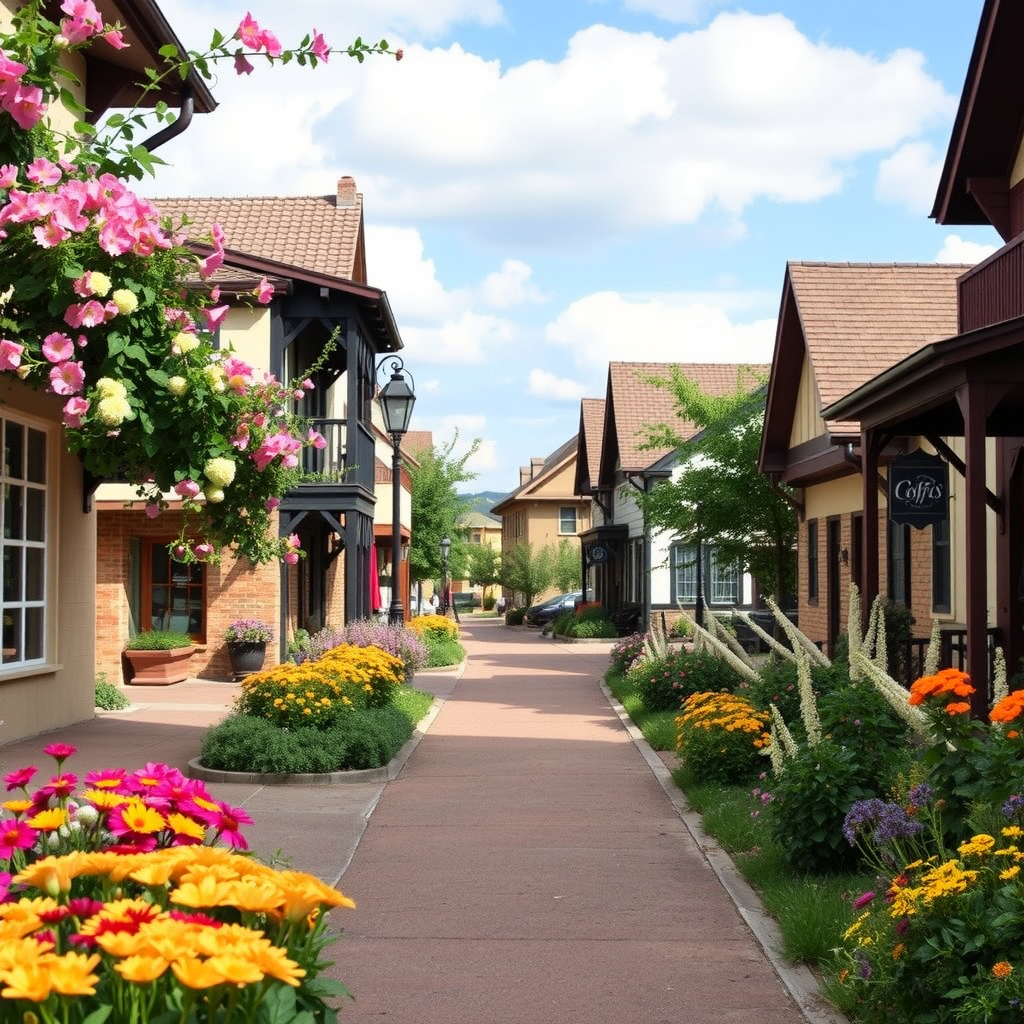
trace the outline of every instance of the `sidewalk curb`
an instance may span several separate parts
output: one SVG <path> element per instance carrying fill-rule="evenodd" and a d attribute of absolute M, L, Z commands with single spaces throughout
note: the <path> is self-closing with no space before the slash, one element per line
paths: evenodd
<path fill-rule="evenodd" d="M 781 935 L 776 923 L 765 910 L 756 892 L 737 870 L 730 856 L 703 829 L 700 815 L 693 811 L 665 765 L 601 679 L 600 686 L 608 702 L 666 794 L 696 845 L 730 897 L 785 988 L 796 1003 L 808 1024 L 850 1024 L 849 1019 L 822 996 L 815 976 L 806 966 L 791 964 L 783 960 L 778 951 L 781 944 Z"/>
<path fill-rule="evenodd" d="M 412 734 L 387 765 L 376 768 L 325 773 L 301 773 L 289 774 L 240 772 L 206 768 L 200 764 L 198 758 L 189 759 L 188 772 L 189 777 L 212 783 L 237 783 L 253 785 L 282 786 L 332 786 L 336 785 L 386 783 L 396 779 L 408 761 L 419 742 L 429 729 L 445 702 L 445 698 L 435 695 L 433 703 L 425 716 L 417 725 Z M 455 669 L 455 679 L 461 678 L 465 670 L 466 662 L 465 658 Z M 453 671 L 448 667 L 439 671 Z"/>

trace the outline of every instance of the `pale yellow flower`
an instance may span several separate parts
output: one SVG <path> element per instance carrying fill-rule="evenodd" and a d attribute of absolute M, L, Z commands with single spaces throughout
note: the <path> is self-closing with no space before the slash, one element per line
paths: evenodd
<path fill-rule="evenodd" d="M 188 389 L 188 382 L 186 378 L 181 376 L 172 376 L 168 381 L 168 390 L 174 395 L 179 397 L 184 395 Z"/>
<path fill-rule="evenodd" d="M 96 381 L 96 391 L 100 398 L 118 398 L 125 399 L 127 396 L 127 388 L 123 383 L 115 379 L 107 377 L 103 377 Z"/>
<path fill-rule="evenodd" d="M 133 312 L 138 308 L 139 302 L 137 296 L 130 289 L 122 288 L 114 291 L 111 297 L 113 301 L 122 315 L 126 315 Z"/>
<path fill-rule="evenodd" d="M 178 332 L 172 340 L 172 351 L 181 354 L 186 354 L 192 351 L 198 347 L 199 341 L 195 334 L 184 332 Z"/>
<path fill-rule="evenodd" d="M 208 459 L 204 468 L 204 475 L 215 487 L 224 488 L 231 484 L 234 479 L 236 471 L 236 465 L 233 460 L 221 457 Z"/>

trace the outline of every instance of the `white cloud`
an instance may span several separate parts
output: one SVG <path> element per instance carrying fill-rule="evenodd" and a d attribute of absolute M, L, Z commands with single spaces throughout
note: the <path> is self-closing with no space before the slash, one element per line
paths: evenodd
<path fill-rule="evenodd" d="M 984 259 L 997 250 L 998 246 L 974 242 L 963 239 L 958 235 L 952 234 L 945 237 L 942 247 L 934 259 L 939 263 L 977 263 Z"/>
<path fill-rule="evenodd" d="M 767 363 L 771 361 L 775 332 L 775 318 L 758 319 L 744 323 L 733 322 L 726 311 L 728 297 L 720 305 L 686 302 L 670 296 L 637 300 L 612 292 L 590 294 L 570 304 L 546 329 L 549 340 L 568 349 L 573 355 L 577 364 L 592 373 L 589 389 L 602 386 L 608 363 L 615 360 L 643 361 Z"/>
<path fill-rule="evenodd" d="M 623 6 L 625 10 L 640 13 L 647 13 L 669 22 L 680 23 L 697 23 L 711 8 L 722 5 L 726 0 L 624 0 Z"/>
<path fill-rule="evenodd" d="M 480 300 L 490 307 L 503 309 L 527 303 L 539 303 L 545 301 L 545 296 L 540 289 L 531 283 L 532 269 L 520 260 L 506 259 L 500 270 L 487 275 L 478 289 Z"/>
<path fill-rule="evenodd" d="M 891 155 L 880 162 L 875 187 L 875 197 L 883 201 L 904 205 L 912 212 L 926 216 L 931 210 L 942 165 L 942 157 L 931 143 L 918 141 L 904 144 Z"/>
<path fill-rule="evenodd" d="M 165 154 L 180 167 L 160 175 L 162 193 L 328 193 L 341 173 L 353 174 L 375 220 L 396 223 L 439 221 L 498 245 L 512 243 L 564 247 L 640 229 L 694 223 L 710 210 L 735 220 L 757 198 L 805 203 L 839 191 L 860 157 L 889 153 L 952 112 L 955 102 L 925 70 L 921 53 L 902 49 L 882 58 L 810 40 L 782 15 L 722 13 L 707 28 L 666 37 L 596 25 L 575 33 L 560 61 L 532 60 L 508 68 L 456 46 L 430 49 L 411 42 L 401 63 L 371 57 L 363 65 L 338 57 L 320 69 L 258 67 L 251 79 L 239 84 L 226 69 L 215 90 L 224 107 L 212 117 L 200 117 Z M 352 15 L 325 4 L 316 9 L 322 31 L 338 34 Z"/>
<path fill-rule="evenodd" d="M 385 281 L 390 302 L 400 323 L 422 320 L 438 320 L 457 315 L 467 304 L 467 295 L 463 292 L 447 290 L 438 278 L 435 262 L 426 256 L 422 237 L 416 229 L 367 225 L 365 229 L 367 257 L 367 277 L 371 284 Z"/>
<path fill-rule="evenodd" d="M 477 313 L 467 310 L 456 318 L 432 325 L 403 326 L 400 331 L 409 357 L 417 363 L 449 363 L 462 364 L 483 362 L 488 348 L 499 349 L 505 347 L 514 335 L 514 327 L 509 321 L 490 315 Z"/>
<path fill-rule="evenodd" d="M 560 378 L 548 371 L 536 368 L 529 372 L 527 391 L 530 395 L 540 398 L 549 398 L 564 401 L 577 401 L 583 397 L 586 391 L 582 383 L 566 378 Z"/>

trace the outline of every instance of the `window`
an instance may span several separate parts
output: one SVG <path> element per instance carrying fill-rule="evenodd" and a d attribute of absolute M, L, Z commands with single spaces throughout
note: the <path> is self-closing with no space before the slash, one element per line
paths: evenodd
<path fill-rule="evenodd" d="M 674 601 L 684 604 L 696 604 L 696 548 L 691 545 L 674 545 L 671 550 L 672 576 L 672 588 Z"/>
<path fill-rule="evenodd" d="M 187 633 L 198 642 L 205 642 L 205 618 L 206 572 L 203 563 L 183 564 L 172 559 L 168 549 L 169 540 L 147 540 L 142 544 L 142 606 L 140 624 L 141 630 L 170 629 Z"/>
<path fill-rule="evenodd" d="M 559 534 L 575 534 L 577 531 L 577 517 L 576 508 L 571 506 L 565 506 L 560 508 L 559 517 Z"/>
<path fill-rule="evenodd" d="M 819 560 L 818 553 L 818 520 L 809 520 L 806 527 L 807 549 L 807 599 L 809 603 L 817 603 L 819 594 L 818 577 Z"/>
<path fill-rule="evenodd" d="M 0 468 L 0 485 L 3 491 L 2 512 L 2 550 L 3 572 L 2 612 L 2 662 L 4 666 L 43 663 L 46 655 L 47 617 L 48 480 L 47 465 L 48 433 L 44 430 L 4 417 L 0 422 L 3 434 L 3 464 Z"/>
<path fill-rule="evenodd" d="M 951 556 L 949 518 L 940 522 L 934 523 L 932 527 L 932 610 L 937 613 L 949 613 L 951 609 Z"/>
<path fill-rule="evenodd" d="M 892 523 L 890 520 L 888 530 L 888 595 L 894 603 L 904 606 L 909 604 L 910 587 L 909 582 L 909 571 L 910 527 L 904 524 Z"/>
<path fill-rule="evenodd" d="M 731 606 L 740 603 L 740 575 L 737 567 L 720 564 L 717 555 L 717 549 L 711 548 L 708 558 L 709 564 L 708 578 L 710 582 L 709 591 L 709 600 L 711 604 L 723 604 Z"/>

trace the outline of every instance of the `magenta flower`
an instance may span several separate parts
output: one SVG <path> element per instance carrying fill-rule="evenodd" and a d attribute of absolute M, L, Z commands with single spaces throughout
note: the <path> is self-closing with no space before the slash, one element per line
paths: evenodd
<path fill-rule="evenodd" d="M 201 489 L 199 485 L 190 479 L 185 479 L 175 484 L 173 489 L 181 498 L 194 498 L 200 493 Z"/>
<path fill-rule="evenodd" d="M 330 48 L 324 39 L 323 35 L 314 28 L 312 34 L 311 50 L 314 56 L 325 63 L 329 60 Z"/>
<path fill-rule="evenodd" d="M 250 75 L 255 68 L 240 49 L 235 55 L 234 60 L 234 67 L 237 75 Z"/>
<path fill-rule="evenodd" d="M 239 807 L 232 807 L 224 801 L 216 801 L 216 809 L 201 809 L 201 816 L 212 827 L 216 830 L 215 839 L 223 838 L 231 847 L 239 849 L 248 849 L 247 841 L 240 831 L 241 826 L 254 824 L 245 810 Z"/>
<path fill-rule="evenodd" d="M 51 363 L 61 363 L 71 358 L 74 352 L 74 344 L 71 338 L 62 332 L 52 332 L 43 339 L 42 349 L 44 357 Z"/>
<path fill-rule="evenodd" d="M 90 404 L 88 400 L 80 397 L 72 397 L 65 404 L 63 410 L 63 421 L 66 426 L 73 429 L 80 429 L 83 425 L 83 418 L 86 414 L 89 408 Z"/>
<path fill-rule="evenodd" d="M 155 502 L 148 502 L 145 506 L 145 513 L 147 518 L 154 519 L 159 516 L 161 511 L 159 503 Z"/>
<path fill-rule="evenodd" d="M 21 365 L 21 356 L 24 350 L 23 346 L 13 341 L 3 338 L 0 342 L 0 371 L 11 370 L 15 370 Z"/>
<path fill-rule="evenodd" d="M 77 753 L 77 748 L 72 745 L 58 742 L 45 746 L 43 753 L 54 758 L 60 764 L 69 757 Z"/>
<path fill-rule="evenodd" d="M 32 779 L 38 769 L 34 766 L 28 766 L 11 772 L 4 776 L 4 779 L 8 793 L 19 788 L 26 789 L 28 784 Z"/>
<path fill-rule="evenodd" d="M 35 842 L 38 833 L 28 825 L 15 819 L 8 819 L 0 822 L 0 859 L 9 860 L 14 854 L 16 850 L 31 848 Z"/>
<path fill-rule="evenodd" d="M 0 166 L 0 188 L 7 189 L 12 188 L 17 182 L 18 166 L 13 164 L 4 164 Z"/>
<path fill-rule="evenodd" d="M 59 774 L 51 778 L 50 782 L 39 788 L 32 798 L 37 800 L 42 797 L 54 796 L 60 800 L 67 798 L 73 793 L 78 781 L 77 775 L 70 773 L 66 774 Z"/>
<path fill-rule="evenodd" d="M 12 878 L 11 874 L 8 872 L 0 872 L 0 902 L 6 902 L 8 895 Z"/>
<path fill-rule="evenodd" d="M 872 891 L 867 891 L 853 901 L 852 906 L 854 910 L 858 910 L 865 906 L 874 899 L 876 894 Z"/>
<path fill-rule="evenodd" d="M 167 784 L 178 785 L 184 781 L 184 777 L 179 769 L 162 762 L 147 762 L 143 768 L 135 770 L 130 779 L 134 791 L 142 793 L 151 791 Z"/>
<path fill-rule="evenodd" d="M 50 390 L 54 393 L 61 396 L 68 396 L 77 394 L 81 392 L 84 384 L 85 374 L 81 364 L 74 361 L 67 361 L 51 368 L 49 376 L 50 384 Z"/>
<path fill-rule="evenodd" d="M 122 768 L 90 771 L 85 778 L 85 786 L 110 792 L 125 792 L 128 775 L 127 770 Z"/>
<path fill-rule="evenodd" d="M 263 277 L 255 290 L 257 301 L 261 304 L 268 304 L 272 299 L 274 292 L 274 286 L 270 283 L 266 277 Z"/>
<path fill-rule="evenodd" d="M 230 310 L 230 306 L 226 304 L 212 308 L 204 308 L 202 311 L 207 323 L 207 330 L 211 332 L 217 330 Z"/>

